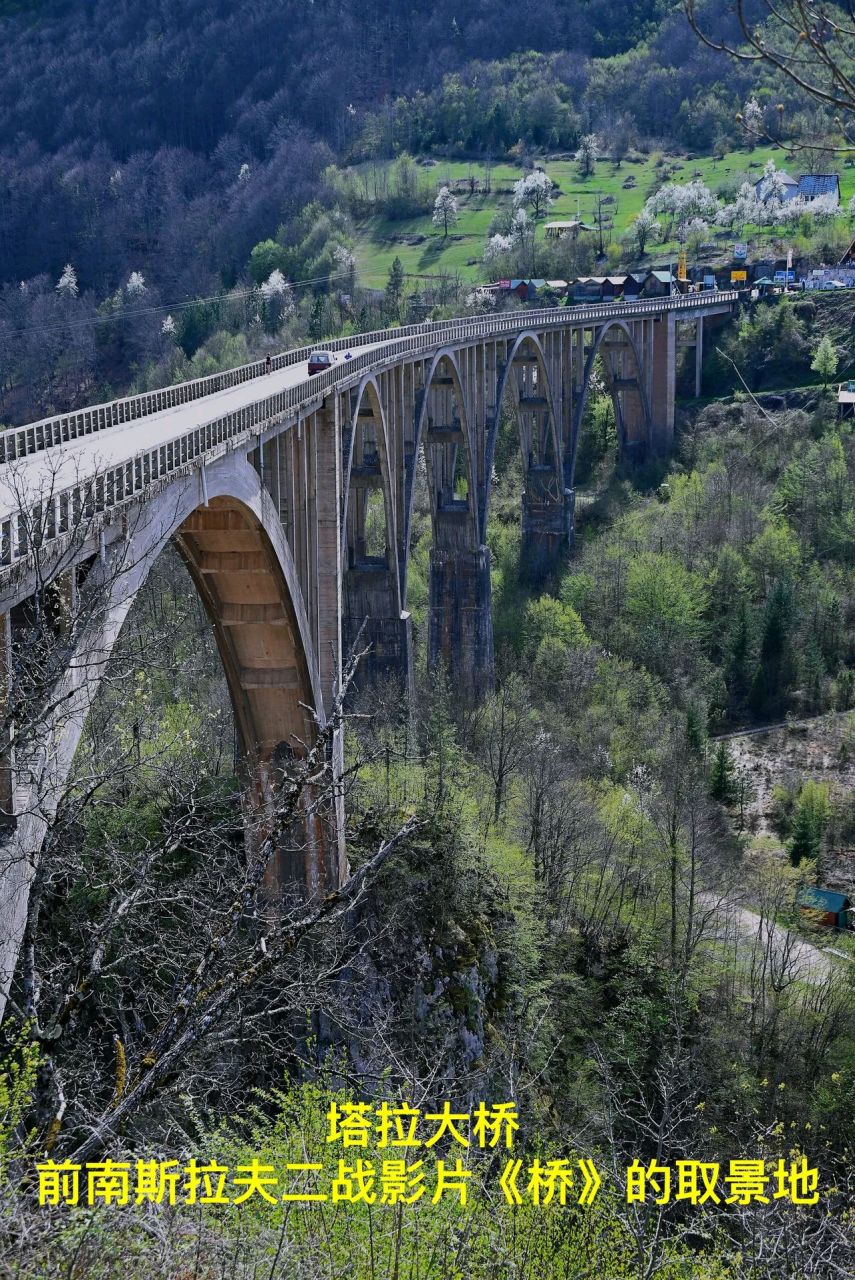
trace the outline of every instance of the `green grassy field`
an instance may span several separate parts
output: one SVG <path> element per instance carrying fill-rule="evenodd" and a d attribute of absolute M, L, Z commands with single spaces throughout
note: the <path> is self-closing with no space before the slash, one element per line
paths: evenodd
<path fill-rule="evenodd" d="M 468 281 L 480 278 L 479 265 L 490 223 L 497 210 L 512 204 L 511 188 L 523 171 L 517 166 L 501 164 L 491 169 L 492 194 L 458 194 L 460 220 L 447 238 L 432 226 L 430 215 L 401 221 L 375 215 L 359 224 L 356 250 L 361 282 L 370 287 L 383 287 L 395 255 L 400 257 L 405 272 L 411 275 L 440 273 L 457 274 Z M 559 184 L 560 192 L 549 211 L 548 219 L 565 219 L 580 216 L 589 223 L 594 220 L 597 192 L 614 197 L 615 203 L 606 207 L 614 223 L 615 240 L 626 230 L 658 183 L 660 153 L 655 153 L 638 162 L 625 160 L 619 167 L 609 161 L 600 161 L 592 177 L 580 179 L 575 162 L 568 158 L 542 161 L 545 171 Z M 797 176 L 800 170 L 798 161 L 771 147 L 732 152 L 718 159 L 665 155 L 670 181 L 686 182 L 698 175 L 714 192 L 721 184 L 745 175 L 756 181 L 767 159 L 774 156 L 778 166 Z M 440 161 L 424 169 L 424 181 L 432 193 L 444 180 L 465 179 L 472 174 L 482 182 L 486 173 L 482 164 Z M 855 193 L 855 167 L 840 168 L 842 205 Z M 652 251 L 660 258 L 677 249 L 672 245 L 654 245 Z M 631 175 L 636 185 L 627 190 L 623 184 Z"/>

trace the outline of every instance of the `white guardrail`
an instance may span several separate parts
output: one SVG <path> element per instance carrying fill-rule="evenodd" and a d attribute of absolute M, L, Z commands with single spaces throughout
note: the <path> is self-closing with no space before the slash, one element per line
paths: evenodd
<path fill-rule="evenodd" d="M 194 401 L 308 359 L 311 350 L 355 350 L 369 343 L 373 348 L 300 383 L 195 427 L 165 444 L 143 452 L 66 491 L 54 494 L 28 517 L 22 512 L 0 522 L 0 566 L 7 566 L 31 552 L 31 541 L 40 544 L 69 532 L 84 515 L 88 517 L 133 498 L 154 481 L 183 468 L 219 446 L 276 418 L 295 413 L 341 382 L 401 354 L 421 352 L 469 338 L 601 321 L 604 317 L 637 318 L 653 312 L 686 311 L 738 300 L 737 290 L 618 303 L 519 311 L 506 314 L 428 322 L 330 340 L 273 356 L 270 369 L 263 360 L 200 379 L 37 421 L 27 426 L 0 432 L 0 465 L 11 463 L 52 447 Z"/>

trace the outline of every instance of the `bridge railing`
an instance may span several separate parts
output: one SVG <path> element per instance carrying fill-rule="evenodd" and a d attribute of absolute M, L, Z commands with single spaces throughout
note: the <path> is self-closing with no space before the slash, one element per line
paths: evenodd
<path fill-rule="evenodd" d="M 0 465 L 90 434 L 99 432 L 199 400 L 289 366 L 306 361 L 311 352 L 319 346 L 332 351 L 340 351 L 422 335 L 430 337 L 448 332 L 458 334 L 463 324 L 469 333 L 497 333 L 533 325 L 540 327 L 550 323 L 566 324 L 568 320 L 601 318 L 607 305 L 609 314 L 623 315 L 694 308 L 712 301 L 728 301 L 739 296 L 735 293 L 694 295 L 590 306 L 552 308 L 424 323 L 329 340 L 322 344 L 301 347 L 272 357 L 270 370 L 263 360 L 190 381 L 39 420 L 26 426 L 0 432 Z"/>
<path fill-rule="evenodd" d="M 14 513 L 0 521 L 0 565 L 9 566 L 46 542 L 65 535 L 101 514 L 138 496 L 153 483 L 203 459 L 206 454 L 270 422 L 295 415 L 317 401 L 330 389 L 397 356 L 413 353 L 427 353 L 475 335 L 490 335 L 592 322 L 608 317 L 631 318 L 654 311 L 690 310 L 704 304 L 701 294 L 692 303 L 686 297 L 610 305 L 607 314 L 602 306 L 515 312 L 502 316 L 470 317 L 407 328 L 416 332 L 388 331 L 394 338 L 302 382 L 231 411 L 165 442 L 150 448 L 63 491 L 41 496 L 31 509 Z M 734 302 L 737 293 L 720 293 L 705 301 Z"/>

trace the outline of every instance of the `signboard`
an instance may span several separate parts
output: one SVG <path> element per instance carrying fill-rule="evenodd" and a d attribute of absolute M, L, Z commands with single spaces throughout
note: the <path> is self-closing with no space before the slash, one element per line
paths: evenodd
<path fill-rule="evenodd" d="M 747 270 L 735 270 L 731 272 L 731 283 L 743 283 L 747 282 Z"/>
<path fill-rule="evenodd" d="M 744 261 L 747 257 L 748 252 L 748 248 L 747 244 L 741 243 L 735 243 L 733 249 L 733 256 L 734 260 Z"/>
<path fill-rule="evenodd" d="M 775 270 L 773 279 L 775 283 L 782 283 L 794 282 L 795 278 L 795 273 L 793 269 L 788 270 Z"/>

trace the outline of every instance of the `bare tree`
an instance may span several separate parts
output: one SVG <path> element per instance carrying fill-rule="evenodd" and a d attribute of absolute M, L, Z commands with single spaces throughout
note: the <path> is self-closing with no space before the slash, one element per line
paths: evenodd
<path fill-rule="evenodd" d="M 472 729 L 477 751 L 493 783 L 494 821 L 498 822 L 510 783 L 518 773 L 529 749 L 532 731 L 531 716 L 526 688 L 521 679 L 514 674 L 510 674 L 499 683 L 495 692 L 487 697 L 476 712 Z"/>
<path fill-rule="evenodd" d="M 731 0 L 723 9 L 735 19 L 739 35 L 738 42 L 713 34 L 697 0 L 684 0 L 684 8 L 693 30 L 706 45 L 743 62 L 763 64 L 776 70 L 813 99 L 846 116 L 855 109 L 855 81 L 851 72 L 855 50 L 855 9 L 851 0 L 839 3 L 829 0 L 765 0 L 750 4 L 745 0 Z M 716 14 L 716 24 L 720 22 L 720 9 Z"/>

